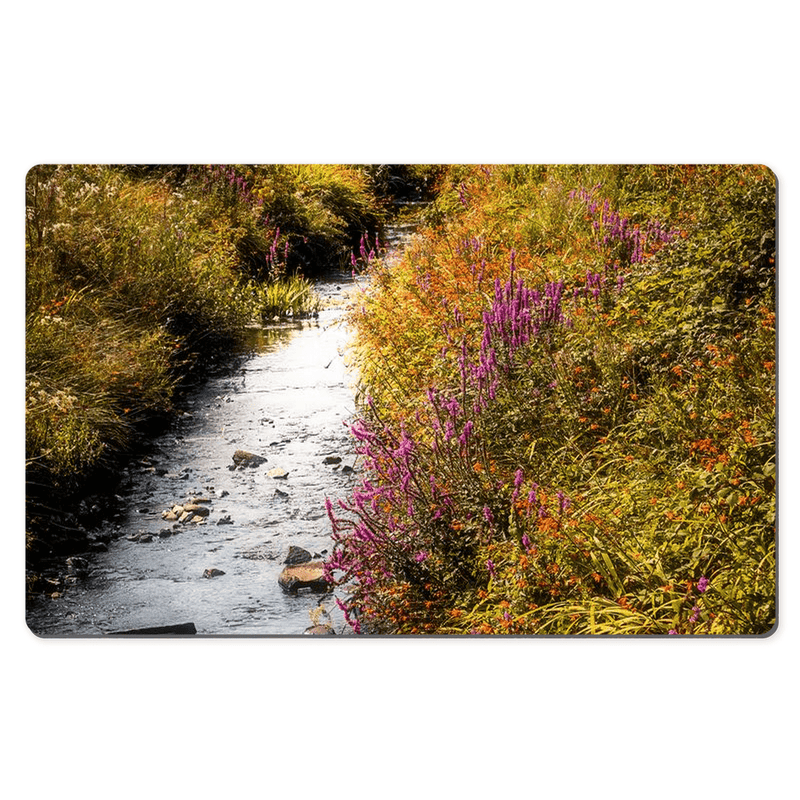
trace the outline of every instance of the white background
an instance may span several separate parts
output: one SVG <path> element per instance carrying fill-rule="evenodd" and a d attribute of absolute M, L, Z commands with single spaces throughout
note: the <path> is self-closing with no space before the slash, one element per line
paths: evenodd
<path fill-rule="evenodd" d="M 797 662 L 796 511 L 795 335 L 797 182 L 797 42 L 792 4 L 775 2 L 562 2 L 543 5 L 514 2 L 303 2 L 275 4 L 143 2 L 117 5 L 77 1 L 16 3 L 5 9 L 0 44 L 3 73 L 2 244 L 5 389 L 3 393 L 2 684 L 3 779 L 11 797 L 261 797 L 283 792 L 332 798 L 455 796 L 661 797 L 784 798 L 796 791 Z M 24 176 L 35 163 L 84 162 L 282 162 L 766 163 L 780 179 L 780 626 L 768 640 L 684 641 L 219 640 L 122 642 L 39 641 L 25 628 L 23 602 Z"/>

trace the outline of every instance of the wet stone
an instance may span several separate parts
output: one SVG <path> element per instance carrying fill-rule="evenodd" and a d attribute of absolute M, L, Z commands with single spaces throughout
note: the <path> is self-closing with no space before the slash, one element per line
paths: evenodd
<path fill-rule="evenodd" d="M 209 515 L 210 511 L 208 507 L 194 503 L 184 505 L 184 511 L 192 514 L 196 516 L 205 517 Z"/>
<path fill-rule="evenodd" d="M 324 576 L 324 561 L 312 562 L 306 564 L 285 567 L 278 579 L 279 586 L 288 594 L 295 594 L 302 590 L 307 589 L 313 592 L 328 592 L 329 586 Z"/>
<path fill-rule="evenodd" d="M 68 571 L 71 575 L 81 576 L 88 574 L 89 565 L 86 559 L 78 557 L 71 557 L 66 560 Z"/>
<path fill-rule="evenodd" d="M 242 450 L 236 450 L 232 457 L 234 464 L 228 467 L 231 470 L 250 468 L 255 468 L 267 462 L 265 457 Z"/>
<path fill-rule="evenodd" d="M 227 574 L 223 571 L 215 568 L 206 569 L 203 574 L 203 578 L 211 578 L 221 576 Z"/>
<path fill-rule="evenodd" d="M 303 631 L 304 635 L 335 635 L 335 631 L 333 629 L 331 625 L 325 624 L 323 625 L 315 625 L 308 628 Z"/>
<path fill-rule="evenodd" d="M 303 548 L 291 544 L 283 564 L 291 566 L 306 563 L 311 561 L 313 557 L 311 553 Z"/>

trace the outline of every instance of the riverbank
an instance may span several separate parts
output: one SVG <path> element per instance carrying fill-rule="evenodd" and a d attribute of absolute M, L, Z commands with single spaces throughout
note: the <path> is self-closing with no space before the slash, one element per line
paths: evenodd
<path fill-rule="evenodd" d="M 53 552 L 66 553 L 85 540 L 85 531 L 113 510 L 113 495 L 121 466 L 135 453 L 141 440 L 157 434 L 172 422 L 182 394 L 229 365 L 246 350 L 249 324 L 289 316 L 296 319 L 320 312 L 311 281 L 320 274 L 346 265 L 365 235 L 374 241 L 387 217 L 387 186 L 393 173 L 368 167 L 326 165 L 98 166 L 35 166 L 26 177 L 26 524 L 29 565 Z"/>
<path fill-rule="evenodd" d="M 767 635 L 776 625 L 776 321 L 776 181 L 769 169 L 757 166 L 497 166 L 453 166 L 422 230 L 398 262 L 371 264 L 372 290 L 350 319 L 357 334 L 356 357 L 369 405 L 352 430 L 366 469 L 362 483 L 328 508 L 337 541 L 328 572 L 349 584 L 347 612 L 353 627 L 395 633 Z"/>

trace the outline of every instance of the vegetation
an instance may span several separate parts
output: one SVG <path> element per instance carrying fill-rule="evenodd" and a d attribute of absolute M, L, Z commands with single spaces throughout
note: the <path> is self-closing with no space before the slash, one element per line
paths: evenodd
<path fill-rule="evenodd" d="M 767 634 L 776 623 L 775 486 L 775 181 L 768 169 L 756 166 L 544 167 L 450 167 L 423 229 L 400 258 L 389 264 L 362 252 L 372 283 L 351 312 L 364 409 L 351 430 L 366 468 L 362 482 L 349 498 L 327 502 L 336 544 L 326 566 L 329 580 L 345 592 L 341 605 L 355 630 L 399 633 L 646 634 Z"/>
<path fill-rule="evenodd" d="M 364 231 L 376 234 L 385 214 L 368 168 L 341 166 L 40 166 L 29 171 L 26 186 L 26 458 L 29 546 L 49 547 L 53 529 L 89 487 L 99 488 L 147 427 L 169 417 L 180 385 L 229 357 L 242 343 L 244 327 L 252 320 L 313 313 L 319 307 L 311 279 L 333 265 L 344 264 Z"/>

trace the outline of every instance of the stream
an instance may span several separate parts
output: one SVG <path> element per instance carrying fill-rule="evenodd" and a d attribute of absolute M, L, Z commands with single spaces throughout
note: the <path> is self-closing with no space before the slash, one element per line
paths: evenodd
<path fill-rule="evenodd" d="M 80 576 L 62 592 L 30 599 L 26 618 L 31 631 L 40 636 L 94 636 L 140 629 L 194 623 L 197 634 L 216 636 L 298 635 L 313 626 L 322 603 L 335 634 L 350 632 L 331 594 L 285 593 L 277 582 L 291 544 L 323 558 L 332 546 L 330 525 L 324 507 L 325 497 L 345 497 L 357 476 L 348 425 L 355 412 L 353 379 L 344 360 L 348 333 L 343 321 L 348 297 L 363 280 L 341 272 L 315 284 L 324 304 L 317 319 L 277 323 L 252 329 L 252 354 L 227 374 L 211 378 L 185 402 L 184 411 L 168 432 L 151 441 L 126 470 L 119 488 L 117 517 L 91 533 L 108 542 L 107 550 L 82 554 Z M 162 512 L 200 496 L 209 514 L 201 523 L 165 521 Z M 268 459 L 258 466 L 237 467 L 232 457 L 239 449 Z"/>

